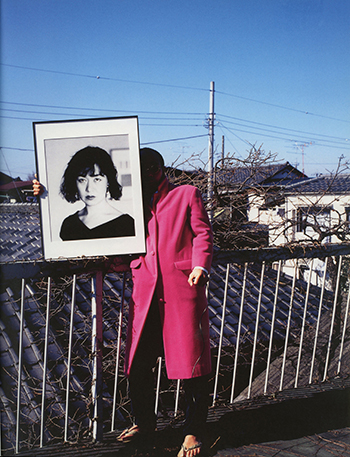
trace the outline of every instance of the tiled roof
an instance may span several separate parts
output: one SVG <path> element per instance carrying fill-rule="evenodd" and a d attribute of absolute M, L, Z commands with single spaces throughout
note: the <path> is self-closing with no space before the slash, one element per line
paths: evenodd
<path fill-rule="evenodd" d="M 39 209 L 37 204 L 6 204 L 0 206 L 2 216 L 0 225 L 1 261 L 4 269 L 7 262 L 20 261 L 33 261 L 42 259 Z M 235 344 L 243 280 L 243 265 L 232 264 L 230 268 L 229 285 L 227 300 L 227 320 L 228 324 L 225 329 L 224 342 L 229 345 Z M 213 345 L 216 344 L 220 330 L 222 306 L 225 284 L 226 266 L 217 265 L 212 269 L 209 293 L 209 311 L 211 322 L 211 333 Z M 247 304 L 243 314 L 243 329 L 247 337 L 253 333 L 255 324 L 255 316 L 258 300 L 260 281 L 260 268 L 251 264 L 248 270 L 246 293 L 246 300 Z M 261 304 L 262 308 L 261 317 L 263 323 L 260 338 L 267 339 L 270 330 L 269 323 L 272 313 L 273 299 L 276 277 L 276 271 L 268 267 L 265 274 Z M 279 295 L 279 302 L 280 306 L 275 329 L 276 336 L 280 335 L 284 328 L 282 321 L 286 317 L 289 304 L 289 299 L 291 287 L 291 278 L 285 276 L 282 280 Z M 299 320 L 302 310 L 306 286 L 301 280 L 294 297 L 294 319 Z M 310 294 L 309 319 L 313 322 L 317 304 L 318 288 L 313 288 Z M 121 275 L 116 274 L 108 276 L 108 288 L 115 290 L 120 290 Z"/>
<path fill-rule="evenodd" d="M 253 166 L 239 167 L 234 167 L 220 168 L 215 171 L 215 181 L 218 186 L 241 186 L 245 188 L 255 186 L 260 186 L 283 185 L 294 183 L 305 177 L 301 172 L 287 162 L 282 164 L 268 164 L 270 165 L 251 167 Z"/>
<path fill-rule="evenodd" d="M 38 260 L 43 258 L 42 254 L 40 228 L 39 204 L 35 203 L 19 203 L 17 204 L 0 204 L 0 263 L 15 261 L 19 261 Z"/>
<path fill-rule="evenodd" d="M 33 387 L 42 379 L 43 351 L 43 338 L 45 331 L 46 293 L 46 279 L 33 279 L 26 282 L 25 320 L 24 327 L 24 351 L 23 358 L 25 378 L 23 386 L 23 414 L 29 424 L 35 422 L 39 413 L 41 398 Z M 61 426 L 64 419 L 63 402 L 53 402 L 62 396 L 62 378 L 66 372 L 66 358 L 71 297 L 71 277 L 53 280 L 50 325 L 48 392 L 48 414 L 57 417 L 57 426 Z M 10 428 L 14 419 L 15 401 L 13 396 L 17 383 L 19 314 L 21 291 L 21 278 L 1 285 L 0 346 L 0 364 L 3 371 L 0 388 L 1 409 L 6 412 L 6 427 Z M 87 275 L 80 275 L 77 279 L 74 325 L 72 392 L 71 406 L 76 412 L 76 422 L 72 421 L 71 430 L 80 429 L 79 421 L 86 417 L 85 404 L 82 399 L 89 396 L 91 374 L 90 370 L 91 336 L 91 278 Z M 1 267 L 6 268 L 6 262 L 36 260 L 42 259 L 38 204 L 1 205 Z M 112 273 L 105 275 L 103 288 L 104 356 L 106 414 L 110 412 L 113 382 L 117 331 L 122 292 L 123 274 Z M 237 341 L 238 325 L 241 302 L 244 267 L 233 263 L 230 267 L 223 344 L 231 353 Z M 260 267 L 250 264 L 247 275 L 245 303 L 243 308 L 241 338 L 242 347 L 252 344 L 256 320 L 260 283 Z M 220 335 L 226 271 L 226 266 L 218 265 L 212 268 L 209 292 L 210 335 L 212 347 L 217 347 Z M 262 290 L 258 340 L 265 349 L 270 332 L 277 271 L 267 267 Z M 277 345 L 284 339 L 290 301 L 292 281 L 287 275 L 281 278 L 274 334 L 274 341 Z M 290 341 L 297 339 L 304 308 L 306 285 L 304 281 L 297 281 L 293 302 Z M 318 311 L 320 289 L 311 286 L 307 318 L 308 326 L 315 323 Z M 132 287 L 130 275 L 126 273 L 125 311 L 122 342 L 125 338 L 128 304 Z M 323 305 L 328 308 L 331 303 L 331 294 L 326 291 Z"/>
<path fill-rule="evenodd" d="M 301 185 L 286 186 L 285 191 L 286 189 L 287 194 L 292 194 L 296 193 L 301 194 L 318 194 L 322 193 L 331 194 L 350 194 L 350 174 L 340 174 L 335 176 L 329 175 L 322 175 L 318 177 L 314 178 L 310 178 L 299 184 Z"/>

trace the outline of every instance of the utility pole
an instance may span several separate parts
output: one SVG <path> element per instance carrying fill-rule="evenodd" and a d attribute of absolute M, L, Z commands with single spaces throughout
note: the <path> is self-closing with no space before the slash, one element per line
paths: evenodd
<path fill-rule="evenodd" d="M 221 155 L 222 163 L 224 162 L 225 154 L 225 139 L 223 134 L 222 136 L 222 148 Z"/>
<path fill-rule="evenodd" d="M 215 85 L 213 81 L 211 81 L 210 86 L 210 97 L 209 120 L 209 134 L 208 157 L 208 190 L 207 194 L 208 204 L 208 212 L 210 220 L 212 221 L 213 215 L 213 201 L 212 203 L 213 195 L 213 179 L 214 157 L 214 97 Z"/>

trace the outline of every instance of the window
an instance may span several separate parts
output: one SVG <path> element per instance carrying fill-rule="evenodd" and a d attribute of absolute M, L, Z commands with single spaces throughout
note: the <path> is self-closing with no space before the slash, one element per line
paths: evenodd
<path fill-rule="evenodd" d="M 314 227 L 318 227 L 322 230 L 328 229 L 331 225 L 330 213 L 331 209 L 323 207 L 299 207 L 297 210 L 297 232 L 302 232 L 308 235 L 313 235 L 311 234 L 315 232 Z"/>
<path fill-rule="evenodd" d="M 349 233 L 350 231 L 350 207 L 346 207 L 348 208 L 345 208 L 345 213 L 346 229 Z"/>

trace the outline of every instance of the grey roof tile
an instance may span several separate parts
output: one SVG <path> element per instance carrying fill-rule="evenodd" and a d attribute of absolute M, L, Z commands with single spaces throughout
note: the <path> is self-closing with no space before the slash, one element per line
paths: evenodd
<path fill-rule="evenodd" d="M 35 260 L 42 259 L 38 205 L 19 204 L 6 206 L 6 211 L 1 207 L 0 238 L 2 249 L 0 258 L 3 267 L 14 260 Z M 74 394 L 72 402 L 77 408 L 77 418 L 84 405 L 77 392 L 88 396 L 90 374 L 91 296 L 91 280 L 88 276 L 82 275 L 77 278 L 76 299 L 74 317 L 74 367 L 72 381 Z M 13 392 L 16 381 L 18 359 L 17 355 L 19 320 L 20 281 L 3 285 L 1 300 L 1 315 L 0 326 L 3 331 L 0 338 L 0 365 L 8 369 L 1 386 L 11 406 L 7 417 L 12 417 L 14 405 Z M 62 378 L 66 369 L 67 328 L 70 319 L 71 281 L 67 280 L 55 283 L 52 298 L 51 328 L 49 350 L 49 376 L 50 386 L 49 395 L 54 396 L 60 394 L 60 386 L 57 380 Z M 42 379 L 42 341 L 45 329 L 46 294 L 44 281 L 29 280 L 26 285 L 24 356 L 25 370 L 34 379 Z M 104 350 L 114 354 L 123 282 L 122 275 L 111 273 L 104 277 Z M 223 343 L 230 351 L 234 350 L 237 338 L 244 268 L 238 265 L 231 265 L 230 271 Z M 209 306 L 211 345 L 214 349 L 219 341 L 222 318 L 226 266 L 218 265 L 212 270 L 209 291 Z M 256 323 L 256 314 L 260 284 L 260 269 L 250 264 L 247 276 L 245 304 L 243 308 L 241 338 L 242 343 L 252 343 Z M 275 286 L 276 272 L 266 267 L 259 325 L 259 339 L 264 342 L 269 338 Z M 277 316 L 274 333 L 274 341 L 282 340 L 285 335 L 286 316 L 288 316 L 291 286 L 291 279 L 282 274 L 278 300 Z M 292 326 L 300 322 L 303 311 L 305 283 L 298 281 L 292 315 Z M 24 401 L 33 405 L 33 411 L 27 411 L 37 420 L 40 400 L 33 395 L 28 382 L 24 383 Z M 319 289 L 315 288 L 311 290 L 308 318 L 313 323 L 317 314 Z M 131 277 L 126 274 L 125 311 L 123 318 L 123 345 L 125 340 L 128 302 L 131 295 Z M 106 395 L 110 397 L 110 384 L 107 380 Z M 326 293 L 325 304 L 330 303 L 330 295 Z M 290 336 L 297 339 L 297 331 Z"/>
<path fill-rule="evenodd" d="M 314 178 L 310 178 L 304 181 L 300 185 L 286 186 L 286 192 L 291 194 L 298 193 L 308 194 L 321 193 L 342 194 L 346 194 L 350 193 L 350 174 L 341 174 L 337 175 L 322 175 L 318 177 Z"/>

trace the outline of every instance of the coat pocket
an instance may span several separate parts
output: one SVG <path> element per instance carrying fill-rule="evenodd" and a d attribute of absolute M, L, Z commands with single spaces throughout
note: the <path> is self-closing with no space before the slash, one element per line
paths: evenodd
<path fill-rule="evenodd" d="M 135 269 L 139 268 L 142 262 L 142 259 L 140 258 L 139 258 L 132 260 L 130 263 L 130 267 L 131 269 Z"/>
<path fill-rule="evenodd" d="M 184 271 L 187 270 L 192 270 L 192 260 L 190 259 L 186 259 L 188 260 L 183 260 L 175 262 L 174 263 L 176 269 Z"/>

